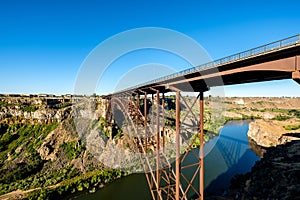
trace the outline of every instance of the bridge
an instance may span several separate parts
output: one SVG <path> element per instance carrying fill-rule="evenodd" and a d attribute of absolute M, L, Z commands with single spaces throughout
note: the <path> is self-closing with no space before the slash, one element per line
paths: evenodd
<path fill-rule="evenodd" d="M 174 200 L 194 198 L 204 199 L 204 154 L 203 150 L 204 122 L 204 99 L 203 94 L 212 87 L 224 85 L 228 85 L 275 80 L 288 79 L 292 79 L 300 84 L 300 34 L 281 40 L 264 45 L 188 69 L 116 92 L 106 97 L 112 100 L 110 106 L 112 111 L 110 117 L 113 120 L 114 109 L 119 108 L 123 113 L 125 117 L 131 121 L 131 129 L 135 138 L 135 143 L 138 147 L 148 183 L 150 188 L 151 194 L 153 199 L 176 199 Z M 176 134 L 174 143 L 176 156 L 175 165 L 170 164 L 164 151 L 166 143 L 165 104 L 165 93 L 172 92 L 176 93 L 175 104 L 175 124 Z M 188 153 L 193 152 L 193 142 L 199 138 L 200 146 L 199 153 L 193 153 L 196 160 L 195 164 L 187 166 L 183 166 L 184 161 Z M 181 96 L 181 92 L 197 92 L 198 96 L 190 104 Z M 152 149 L 155 153 L 155 165 L 152 165 L 149 156 L 150 140 L 152 143 Z M 192 142 L 188 143 L 184 140 L 184 134 L 195 134 L 197 135 Z M 193 170 L 193 176 L 187 177 L 181 172 L 186 169 Z M 151 99 L 153 109 L 149 113 L 148 102 L 149 97 Z M 199 113 L 190 108 L 199 103 Z M 193 118 L 190 125 L 183 123 L 186 118 Z M 181 113 L 182 104 L 184 104 L 187 112 Z M 185 145 L 186 151 L 182 156 L 180 150 Z M 198 187 L 195 187 L 194 181 L 198 181 Z"/>

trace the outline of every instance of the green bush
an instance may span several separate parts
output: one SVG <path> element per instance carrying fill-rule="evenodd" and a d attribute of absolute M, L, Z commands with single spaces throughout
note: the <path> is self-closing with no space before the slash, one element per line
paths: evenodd
<path fill-rule="evenodd" d="M 71 102 L 64 102 L 66 103 L 62 103 L 59 107 L 58 109 L 62 109 L 73 105 L 72 104 Z"/>
<path fill-rule="evenodd" d="M 83 146 L 79 144 L 80 145 L 77 145 L 77 141 L 73 141 L 71 142 L 63 143 L 60 147 L 66 155 L 69 160 L 71 160 L 75 159 L 79 156 L 83 149 Z"/>
<path fill-rule="evenodd" d="M 11 143 L 19 138 L 19 135 L 17 134 L 12 134 L 8 132 L 6 132 L 6 133 L 2 135 L 0 142 L 0 150 L 1 152 L 6 150 L 10 150 L 8 148 L 9 144 L 11 144 Z"/>
<path fill-rule="evenodd" d="M 41 136 L 46 137 L 49 133 L 51 131 L 57 127 L 57 122 L 52 124 L 44 125 L 38 124 L 34 125 L 30 124 L 13 124 L 9 125 L 5 124 L 0 124 L 1 135 L 0 136 L 0 175 L 0 195 L 14 190 L 21 189 L 28 189 L 42 186 L 45 182 L 44 178 L 38 175 L 44 163 L 36 149 L 39 147 L 35 145 Z M 18 161 L 18 164 L 14 163 L 14 159 L 20 157 L 18 156 L 22 156 L 22 162 Z M 14 151 L 23 144 L 23 147 L 21 151 L 17 153 Z M 4 163 L 9 153 L 11 154 L 11 160 Z M 52 178 L 51 176 L 48 176 L 48 180 Z"/>
<path fill-rule="evenodd" d="M 287 110 L 286 109 L 272 108 L 271 111 L 273 112 L 286 113 L 287 113 Z"/>
<path fill-rule="evenodd" d="M 37 108 L 39 107 L 32 105 L 23 105 L 21 109 L 23 112 L 34 112 L 39 109 Z"/>
<path fill-rule="evenodd" d="M 7 107 L 9 104 L 7 102 L 1 101 L 0 102 L 0 107 Z"/>
<path fill-rule="evenodd" d="M 300 129 L 300 125 L 287 125 L 289 126 L 284 126 L 284 129 L 287 130 L 296 130 Z"/>
<path fill-rule="evenodd" d="M 290 109 L 288 113 L 297 117 L 298 118 L 300 118 L 300 110 L 292 109 L 291 111 Z"/>
<path fill-rule="evenodd" d="M 0 123 L 0 139 L 1 137 L 4 133 L 6 133 L 7 130 L 9 126 L 8 125 L 4 123 Z"/>
<path fill-rule="evenodd" d="M 96 171 L 88 172 L 79 176 L 69 179 L 62 181 L 58 187 L 51 189 L 47 189 L 37 190 L 28 194 L 25 198 L 26 199 L 60 199 L 68 195 L 77 191 L 81 191 L 88 190 L 95 187 L 99 187 L 104 184 L 110 183 L 115 180 L 120 178 L 125 175 L 119 170 L 98 170 Z"/>
<path fill-rule="evenodd" d="M 274 116 L 273 120 L 284 121 L 291 118 L 290 116 L 279 115 L 275 117 Z"/>

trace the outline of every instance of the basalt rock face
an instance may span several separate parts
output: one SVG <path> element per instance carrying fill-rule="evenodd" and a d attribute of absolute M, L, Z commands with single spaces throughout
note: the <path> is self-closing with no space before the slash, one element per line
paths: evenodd
<path fill-rule="evenodd" d="M 62 123 L 54 130 L 46 136 L 41 145 L 37 150 L 43 160 L 50 160 L 52 161 L 57 159 L 59 155 L 58 153 L 60 146 L 64 143 L 75 141 L 77 142 L 78 138 L 76 134 L 73 134 L 77 132 L 67 123 Z M 69 131 L 67 130 L 72 128 L 74 130 Z M 71 128 L 69 128 L 66 126 L 69 126 Z"/>
<path fill-rule="evenodd" d="M 281 136 L 285 131 L 283 127 L 276 125 L 275 124 L 275 123 L 271 121 L 259 120 L 255 120 L 249 124 L 248 136 L 253 140 L 259 145 L 265 147 L 275 146 L 279 144 L 279 139 Z"/>
<path fill-rule="evenodd" d="M 280 199 L 285 200 L 296 199 L 300 199 L 300 152 L 300 141 L 295 141 L 289 142 L 283 145 L 278 145 L 277 147 L 273 147 L 269 148 L 262 159 L 256 163 L 251 172 L 246 175 L 240 176 L 233 180 L 232 190 L 236 190 L 227 199 L 255 200 L 253 199 Z"/>
<path fill-rule="evenodd" d="M 255 121 L 249 123 L 248 137 L 252 139 L 254 141 L 260 146 L 265 147 L 270 147 L 279 145 L 294 140 L 299 140 L 299 138 L 293 136 L 293 130 L 285 130 L 284 127 L 290 124 L 298 124 L 297 120 L 293 119 L 287 121 L 283 121 L 267 120 L 261 119 L 259 120 L 253 120 Z M 289 134 L 287 136 L 287 133 L 291 133 Z"/>
<path fill-rule="evenodd" d="M 57 97 L 53 96 L 49 97 L 50 96 L 27 96 L 0 96 L 0 122 L 10 123 L 29 123 L 34 124 L 39 123 L 43 123 L 45 124 L 55 122 L 61 122 L 66 119 L 71 119 L 77 114 L 72 105 L 79 102 L 80 104 L 83 100 L 81 99 L 89 99 L 87 98 L 76 98 L 69 96 L 61 96 Z M 88 100 L 95 104 L 95 113 L 97 118 L 105 117 L 107 106 L 107 101 L 108 100 L 96 97 Z M 80 111 L 83 112 L 83 110 Z"/>
<path fill-rule="evenodd" d="M 44 168 L 63 168 L 71 164 L 76 168 L 83 172 L 89 169 L 89 167 L 96 167 L 102 165 L 85 149 L 82 139 L 79 135 L 74 119 L 84 112 L 84 109 L 76 109 L 76 104 L 82 101 L 74 101 L 71 96 L 35 96 L 31 95 L 27 96 L 17 95 L 0 95 L 0 130 L 0 139 L 5 141 L 0 144 L 8 145 L 1 148 L 5 156 L 0 163 L 3 169 L 9 168 L 11 166 L 16 166 L 24 162 L 24 158 L 28 151 L 28 144 L 32 152 L 37 152 L 39 158 L 44 165 Z M 106 115 L 108 106 L 106 105 L 108 101 L 99 97 L 95 97 L 90 100 L 94 106 L 94 116 L 93 120 L 98 120 Z M 76 153 L 76 155 L 67 155 L 70 149 Z M 47 127 L 55 127 L 51 132 L 46 132 Z M 9 147 L 12 145 L 14 139 L 16 144 L 13 148 Z M 5 144 L 6 138 L 11 138 Z M 22 132 L 17 129 L 25 129 Z M 56 163 L 51 165 L 50 163 Z M 31 135 L 27 137 L 30 133 Z"/>
<path fill-rule="evenodd" d="M 0 122 L 15 123 L 50 123 L 56 121 L 61 121 L 65 119 L 70 118 L 71 111 L 71 107 L 67 105 L 71 105 L 71 98 L 51 98 L 51 99 L 43 97 L 37 97 L 33 98 L 27 97 L 1 97 L 0 100 L 1 105 L 0 108 Z"/>
<path fill-rule="evenodd" d="M 249 173 L 243 175 L 237 174 L 231 181 L 231 185 L 229 191 L 223 196 L 208 196 L 204 199 L 215 200 L 269 200 L 273 199 L 284 200 L 293 200 L 300 199 L 300 140 L 295 140 L 290 142 L 265 149 L 263 154 L 263 158 L 254 165 Z M 300 137 L 300 133 L 294 133 L 294 137 Z"/>

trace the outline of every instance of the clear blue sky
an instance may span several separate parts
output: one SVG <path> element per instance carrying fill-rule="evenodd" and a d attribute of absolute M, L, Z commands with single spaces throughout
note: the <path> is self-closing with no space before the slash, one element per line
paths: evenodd
<path fill-rule="evenodd" d="M 176 30 L 193 38 L 204 47 L 213 59 L 222 57 L 260 45 L 300 33 L 300 15 L 299 11 L 300 1 L 296 0 L 279 1 L 273 0 L 234 1 L 228 0 L 204 0 L 185 1 L 179 0 L 118 0 L 27 0 L 1 0 L 0 5 L 0 66 L 1 70 L 0 87 L 0 93 L 51 93 L 58 94 L 73 93 L 75 81 L 82 62 L 86 57 L 99 43 L 116 34 L 130 29 L 142 27 L 161 27 Z M 300 96 L 300 86 L 289 80 L 264 83 L 260 83 L 226 87 L 226 96 Z M 157 54 L 150 51 L 149 55 L 145 57 L 144 63 L 159 62 L 148 58 Z M 121 63 L 126 65 L 130 71 L 130 56 Z M 173 66 L 176 70 L 183 69 L 184 62 L 178 62 L 178 66 Z M 100 82 L 100 88 L 105 84 L 110 84 L 115 77 L 111 77 L 110 82 Z M 144 64 L 141 56 L 139 64 Z M 169 63 L 176 63 L 170 58 Z M 137 62 L 132 67 L 136 67 Z M 110 92 L 109 89 L 103 91 Z"/>

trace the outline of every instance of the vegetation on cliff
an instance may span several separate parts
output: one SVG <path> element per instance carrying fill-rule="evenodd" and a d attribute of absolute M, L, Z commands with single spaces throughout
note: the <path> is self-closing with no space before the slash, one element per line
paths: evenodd
<path fill-rule="evenodd" d="M 1 148 L 0 157 L 0 164 L 1 168 L 0 171 L 1 175 L 0 182 L 5 184 L 9 184 L 16 181 L 23 179 L 30 175 L 35 173 L 40 170 L 43 165 L 43 162 L 38 153 L 36 149 L 45 136 L 46 136 L 53 130 L 57 127 L 56 123 L 52 124 L 43 125 L 37 124 L 38 125 L 21 124 L 14 124 L 10 125 L 4 124 L 0 124 L 1 130 L 0 134 L 1 138 L 0 143 Z M 0 187 L 3 187 L 2 183 Z"/>
<path fill-rule="evenodd" d="M 106 169 L 108 170 L 96 170 L 82 174 L 72 178 L 66 178 L 55 187 L 51 188 L 52 187 L 44 187 L 40 190 L 36 190 L 27 195 L 26 195 L 25 199 L 31 200 L 40 199 L 46 200 L 49 199 L 59 199 L 63 197 L 72 193 L 79 192 L 86 190 L 93 192 L 98 189 L 102 187 L 106 184 L 110 183 L 117 179 L 121 178 L 125 174 L 119 170 L 112 170 Z"/>
<path fill-rule="evenodd" d="M 94 191 L 106 184 L 124 175 L 124 173 L 118 170 L 112 170 L 104 166 L 91 155 L 86 149 L 83 143 L 76 133 L 75 125 L 72 119 L 71 110 L 72 103 L 64 99 L 14 98 L 6 98 L 0 100 L 0 192 L 1 198 L 25 197 L 28 199 L 53 199 L 59 195 L 67 195 L 76 192 L 86 190 Z"/>
<path fill-rule="evenodd" d="M 31 193 L 14 193 L 11 197 L 21 194 L 28 199 L 52 199 L 72 193 L 87 190 L 92 192 L 108 183 L 126 174 L 118 170 L 112 170 L 100 163 L 89 151 L 86 147 L 85 138 L 80 137 L 77 133 L 73 118 L 72 104 L 68 99 L 60 98 L 56 99 L 30 98 L 5 98 L 0 100 L 0 174 L 0 194 L 21 190 L 29 190 Z M 290 98 L 284 99 L 288 102 L 283 105 L 278 99 L 260 99 L 246 98 L 242 100 L 238 98 L 230 98 L 226 100 L 224 109 L 217 110 L 213 99 L 205 99 L 205 116 L 204 120 L 205 130 L 204 140 L 206 141 L 215 136 L 219 129 L 226 121 L 234 119 L 254 119 L 269 120 L 273 122 L 283 130 L 297 131 L 300 127 L 300 107 L 299 100 Z M 100 135 L 107 144 L 118 143 L 114 150 L 123 148 L 127 151 L 132 144 L 124 131 L 107 126 L 105 116 L 105 102 L 99 99 L 90 106 L 95 106 L 96 114 L 88 128 L 97 127 L 95 135 Z M 174 107 L 170 98 L 165 114 L 166 118 L 165 123 L 169 141 L 172 141 L 175 132 Z M 181 104 L 181 119 L 185 119 L 182 124 L 196 125 L 200 111 L 197 104 L 191 108 L 195 116 L 189 112 L 188 106 Z M 194 147 L 199 146 L 199 138 L 190 136 L 198 131 L 196 126 L 192 132 L 182 132 L 182 137 L 189 137 L 191 141 L 195 138 Z M 191 105 L 193 98 L 186 97 L 185 101 Z M 87 114 L 80 109 L 75 112 Z M 102 155 L 107 158 L 110 152 Z M 107 140 L 112 136 L 116 140 Z"/>

